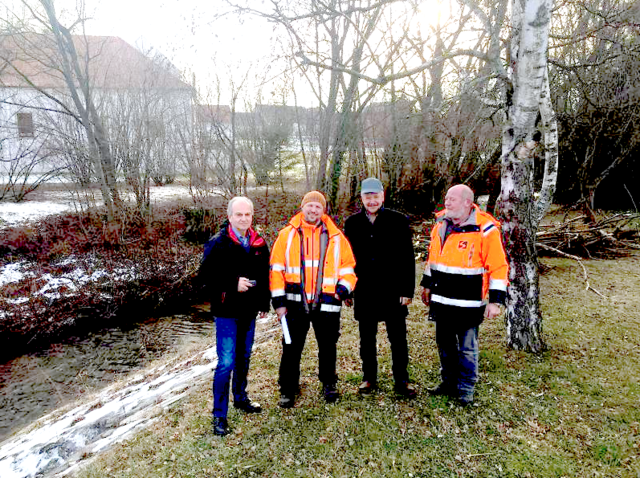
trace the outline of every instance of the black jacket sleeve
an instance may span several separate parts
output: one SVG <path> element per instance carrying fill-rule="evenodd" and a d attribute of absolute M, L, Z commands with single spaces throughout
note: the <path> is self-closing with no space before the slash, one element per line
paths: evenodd
<path fill-rule="evenodd" d="M 399 217 L 397 230 L 399 251 L 398 250 L 399 258 L 400 272 L 398 277 L 402 282 L 400 288 L 401 297 L 413 298 L 415 287 L 415 272 L 416 268 L 412 232 L 409 221 L 404 215 L 398 213 Z"/>

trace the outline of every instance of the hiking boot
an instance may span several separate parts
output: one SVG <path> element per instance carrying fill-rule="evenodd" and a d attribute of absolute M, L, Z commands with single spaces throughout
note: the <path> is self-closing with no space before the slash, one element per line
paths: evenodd
<path fill-rule="evenodd" d="M 332 403 L 338 400 L 339 396 L 339 394 L 335 384 L 325 384 L 323 387 L 323 394 L 324 398 L 327 403 Z"/>
<path fill-rule="evenodd" d="M 213 421 L 212 426 L 213 434 L 219 436 L 224 436 L 230 433 L 230 430 L 228 426 L 228 422 L 226 418 L 220 417 L 213 417 Z"/>
<path fill-rule="evenodd" d="M 416 398 L 417 392 L 414 386 L 410 383 L 405 381 L 400 383 L 396 384 L 395 389 L 396 393 L 405 397 L 405 398 L 412 399 Z"/>
<path fill-rule="evenodd" d="M 261 413 L 262 409 L 259 403 L 251 401 L 248 397 L 244 401 L 234 402 L 234 407 L 244 412 L 249 414 L 256 413 Z"/>
<path fill-rule="evenodd" d="M 377 386 L 376 382 L 364 381 L 359 385 L 358 390 L 359 394 L 365 396 L 371 395 L 375 390 Z"/>
<path fill-rule="evenodd" d="M 293 407 L 295 403 L 295 399 L 293 395 L 289 395 L 281 394 L 279 402 L 279 405 L 281 408 L 288 409 Z"/>

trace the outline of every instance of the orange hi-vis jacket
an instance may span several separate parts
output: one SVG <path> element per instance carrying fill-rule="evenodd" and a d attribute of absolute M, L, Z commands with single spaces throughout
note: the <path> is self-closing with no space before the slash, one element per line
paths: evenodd
<path fill-rule="evenodd" d="M 357 280 L 354 272 L 355 260 L 350 244 L 344 235 L 331 219 L 325 213 L 318 226 L 305 223 L 303 213 L 297 213 L 280 232 L 273 246 L 270 262 L 270 288 L 274 308 L 285 307 L 307 312 L 318 309 L 322 312 L 340 312 L 342 300 L 346 299 L 354 289 Z"/>
<path fill-rule="evenodd" d="M 440 212 L 431 233 L 431 240 L 428 257 L 421 285 L 431 292 L 430 303 L 463 308 L 468 310 L 485 307 L 487 302 L 505 304 L 508 281 L 508 264 L 502 240 L 499 221 L 474 204 L 469 218 L 459 226 L 450 224 L 447 236 L 447 221 L 444 216 L 444 211 Z"/>

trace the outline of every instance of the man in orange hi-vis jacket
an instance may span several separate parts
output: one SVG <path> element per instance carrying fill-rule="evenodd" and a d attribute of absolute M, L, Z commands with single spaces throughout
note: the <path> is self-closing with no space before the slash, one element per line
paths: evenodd
<path fill-rule="evenodd" d="M 429 392 L 434 395 L 446 395 L 455 398 L 463 405 L 473 404 L 475 385 L 478 379 L 478 327 L 484 318 L 492 319 L 501 313 L 501 306 L 505 303 L 508 280 L 508 266 L 498 221 L 475 204 L 473 191 L 466 185 L 456 185 L 449 189 L 445 198 L 445 210 L 439 214 L 431 235 L 428 258 L 421 284 L 423 302 L 430 307 L 430 318 L 436 322 L 436 341 L 439 351 L 442 383 Z"/>
<path fill-rule="evenodd" d="M 294 216 L 280 232 L 272 250 L 271 259 L 270 286 L 273 306 L 281 322 L 285 316 L 291 340 L 289 344 L 282 341 L 283 348 L 279 373 L 280 397 L 281 408 L 293 408 L 299 387 L 300 361 L 309 328 L 313 325 L 319 351 L 319 378 L 323 385 L 323 396 L 328 403 L 338 400 L 336 368 L 336 357 L 337 343 L 340 333 L 340 313 L 342 302 L 349 297 L 356 284 L 356 277 L 354 271 L 355 261 L 351 247 L 347 239 L 326 213 L 326 200 L 322 193 L 312 190 L 304 196 L 301 206 L 301 212 Z"/>

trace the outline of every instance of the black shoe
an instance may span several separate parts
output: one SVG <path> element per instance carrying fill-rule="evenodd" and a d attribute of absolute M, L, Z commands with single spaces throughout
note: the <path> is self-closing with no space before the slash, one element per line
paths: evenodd
<path fill-rule="evenodd" d="M 335 384 L 327 384 L 323 385 L 323 394 L 324 398 L 327 403 L 332 403 L 337 401 L 339 397 L 339 394 Z"/>
<path fill-rule="evenodd" d="M 279 402 L 279 406 L 282 408 L 286 409 L 293 408 L 293 407 L 295 403 L 295 399 L 293 395 L 289 395 L 281 394 Z"/>
<path fill-rule="evenodd" d="M 212 426 L 214 435 L 220 436 L 224 436 L 230 433 L 230 428 L 229 430 L 227 419 L 220 417 L 214 417 Z"/>
<path fill-rule="evenodd" d="M 405 398 L 412 399 L 416 398 L 417 392 L 414 386 L 410 383 L 405 381 L 400 383 L 396 384 L 395 389 L 396 393 L 405 397 Z"/>
<path fill-rule="evenodd" d="M 434 388 L 429 389 L 428 392 L 430 395 L 437 396 L 445 396 L 454 397 L 458 395 L 456 391 L 451 387 L 445 384 L 446 383 L 442 383 Z"/>
<path fill-rule="evenodd" d="M 364 381 L 359 385 L 358 390 L 359 394 L 363 396 L 368 396 L 372 394 L 377 388 L 377 386 L 376 382 L 366 381 Z"/>
<path fill-rule="evenodd" d="M 238 402 L 234 402 L 234 407 L 244 412 L 249 414 L 256 413 L 261 413 L 262 409 L 259 403 L 251 401 L 248 397 L 247 399 Z"/>

